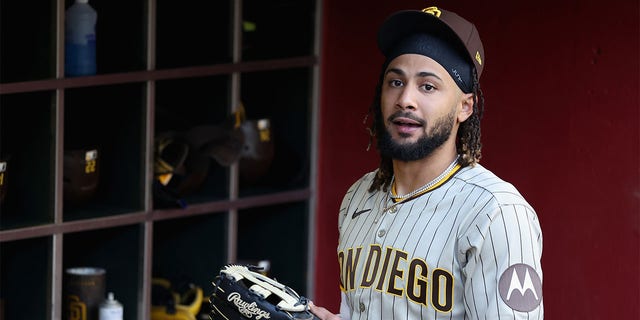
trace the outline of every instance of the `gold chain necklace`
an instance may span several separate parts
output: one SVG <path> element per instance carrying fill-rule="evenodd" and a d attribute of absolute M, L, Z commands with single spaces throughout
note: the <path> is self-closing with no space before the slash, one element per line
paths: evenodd
<path fill-rule="evenodd" d="M 393 203 L 388 206 L 383 208 L 383 212 L 385 212 L 404 202 L 417 197 L 436 188 L 445 182 L 456 172 L 462 167 L 458 164 L 459 154 L 450 165 L 437 177 L 426 184 L 407 194 L 403 195 L 398 195 L 394 194 L 394 189 L 395 177 L 396 176 L 392 177 L 391 188 L 388 193 L 388 197 L 392 199 Z"/>

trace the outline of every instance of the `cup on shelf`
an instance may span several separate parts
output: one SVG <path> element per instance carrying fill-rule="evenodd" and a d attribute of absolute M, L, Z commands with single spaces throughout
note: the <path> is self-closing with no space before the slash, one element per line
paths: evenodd
<path fill-rule="evenodd" d="M 105 300 L 105 286 L 106 270 L 102 268 L 92 267 L 73 267 L 65 270 L 65 275 L 64 288 L 65 294 L 65 319 L 71 320 L 73 319 L 94 320 L 98 320 L 98 315 L 100 304 Z"/>

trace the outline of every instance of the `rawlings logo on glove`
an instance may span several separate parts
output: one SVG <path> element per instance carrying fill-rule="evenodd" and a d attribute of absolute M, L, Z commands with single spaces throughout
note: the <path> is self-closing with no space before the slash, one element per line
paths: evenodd
<path fill-rule="evenodd" d="M 238 292 L 233 292 L 228 296 L 227 300 L 232 303 L 237 307 L 239 312 L 244 316 L 251 319 L 259 319 L 265 318 L 266 319 L 270 319 L 271 317 L 270 313 L 259 308 L 256 302 L 249 303 L 243 300 Z"/>
<path fill-rule="evenodd" d="M 272 279 L 251 270 L 247 266 L 239 265 L 229 265 L 222 268 L 213 283 L 214 291 L 210 298 L 212 320 L 221 319 L 253 319 L 260 320 L 265 319 L 282 320 L 311 320 L 315 318 L 308 308 L 308 300 L 298 294 L 290 288 Z"/>

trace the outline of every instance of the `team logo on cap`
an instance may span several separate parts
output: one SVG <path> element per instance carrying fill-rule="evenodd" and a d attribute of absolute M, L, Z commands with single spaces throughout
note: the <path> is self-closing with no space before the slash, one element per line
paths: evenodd
<path fill-rule="evenodd" d="M 441 14 L 441 10 L 434 6 L 430 7 L 429 7 L 422 10 L 423 12 L 431 14 L 439 18 Z"/>
<path fill-rule="evenodd" d="M 515 264 L 506 269 L 500 278 L 498 287 L 500 295 L 505 303 L 514 310 L 525 312 L 531 311 L 538 307 L 542 300 L 542 283 L 540 278 L 535 269 L 528 265 L 524 264 Z"/>

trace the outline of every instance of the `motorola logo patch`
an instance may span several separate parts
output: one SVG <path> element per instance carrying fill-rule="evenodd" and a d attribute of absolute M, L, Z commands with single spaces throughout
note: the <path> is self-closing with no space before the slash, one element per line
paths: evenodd
<path fill-rule="evenodd" d="M 504 272 L 500 278 L 498 286 L 500 295 L 505 303 L 514 310 L 525 312 L 531 311 L 538 307 L 542 301 L 542 283 L 537 271 L 530 266 L 525 264 L 516 264 L 511 266 Z"/>

